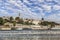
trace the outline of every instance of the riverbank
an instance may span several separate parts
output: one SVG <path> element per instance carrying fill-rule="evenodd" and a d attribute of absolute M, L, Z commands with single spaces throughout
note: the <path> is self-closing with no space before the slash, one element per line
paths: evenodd
<path fill-rule="evenodd" d="M 56 30 L 54 29 L 52 30 L 17 30 L 19 31 L 15 30 L 11 30 L 7 31 L 9 30 L 5 31 L 7 30 L 1 31 L 0 29 L 0 40 L 60 40 L 60 29 L 58 30 L 57 28 Z"/>

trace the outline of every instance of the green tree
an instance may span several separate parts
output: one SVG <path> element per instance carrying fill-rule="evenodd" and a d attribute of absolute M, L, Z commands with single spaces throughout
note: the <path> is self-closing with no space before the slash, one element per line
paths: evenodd
<path fill-rule="evenodd" d="M 16 26 L 16 22 L 14 20 L 13 24 L 14 28 Z"/>
<path fill-rule="evenodd" d="M 15 20 L 17 20 L 17 21 L 21 19 L 18 17 L 16 17 Z"/>
<path fill-rule="evenodd" d="M 12 26 L 11 30 L 15 30 L 18 29 L 14 26 L 16 26 L 16 22 L 14 20 L 13 24 L 13 28 Z"/>
<path fill-rule="evenodd" d="M 29 22 L 28 19 L 25 23 L 25 25 L 29 25 Z"/>
<path fill-rule="evenodd" d="M 14 19 L 18 22 L 16 23 L 23 24 L 24 20 L 23 22 L 23 19 L 21 19 L 18 17 L 17 17 Z"/>
<path fill-rule="evenodd" d="M 50 22 L 50 26 L 51 24 L 50 28 L 55 27 L 55 23 L 54 22 Z"/>
<path fill-rule="evenodd" d="M 45 22 L 38 23 L 39 25 L 48 26 L 48 22 L 47 21 L 43 21 Z"/>
<path fill-rule="evenodd" d="M 41 19 L 44 20 L 44 18 Z"/>
<path fill-rule="evenodd" d="M 3 25 L 4 23 L 4 21 L 2 17 L 0 17 L 0 25 Z"/>
<path fill-rule="evenodd" d="M 8 22 L 8 20 L 6 19 L 4 19 L 4 23 Z"/>
<path fill-rule="evenodd" d="M 14 18 L 12 17 L 10 17 L 10 22 L 13 22 Z"/>
<path fill-rule="evenodd" d="M 35 24 L 31 22 L 33 22 L 33 18 L 29 24 L 32 25 L 33 25 Z"/>
<path fill-rule="evenodd" d="M 24 21 L 22 20 L 24 19 L 20 19 L 18 23 L 23 24 Z"/>

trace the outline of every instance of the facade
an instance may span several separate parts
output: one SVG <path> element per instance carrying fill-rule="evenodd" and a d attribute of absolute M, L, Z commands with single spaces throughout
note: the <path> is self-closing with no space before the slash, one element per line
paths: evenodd
<path fill-rule="evenodd" d="M 33 22 L 33 24 L 38 25 L 39 22 L 42 22 L 39 20 L 33 20 L 32 24 Z"/>
<path fill-rule="evenodd" d="M 24 22 L 29 21 L 30 24 L 31 22 L 36 25 L 38 25 L 38 23 L 41 23 L 41 20 L 37 20 L 29 19 L 26 20 L 26 19 L 23 20 Z"/>

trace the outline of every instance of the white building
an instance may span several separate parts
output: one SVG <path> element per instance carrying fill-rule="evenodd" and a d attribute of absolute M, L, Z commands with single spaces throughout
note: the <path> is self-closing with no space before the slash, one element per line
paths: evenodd
<path fill-rule="evenodd" d="M 36 25 L 38 25 L 39 22 L 41 22 L 41 20 L 33 20 L 33 22 L 32 23 Z"/>

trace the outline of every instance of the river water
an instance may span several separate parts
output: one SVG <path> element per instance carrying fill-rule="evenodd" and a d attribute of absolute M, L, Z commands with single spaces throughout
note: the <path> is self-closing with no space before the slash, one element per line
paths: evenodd
<path fill-rule="evenodd" d="M 54 29 L 50 30 L 12 30 L 10 31 L 11 30 L 0 31 L 0 40 L 60 40 L 60 29 Z"/>

